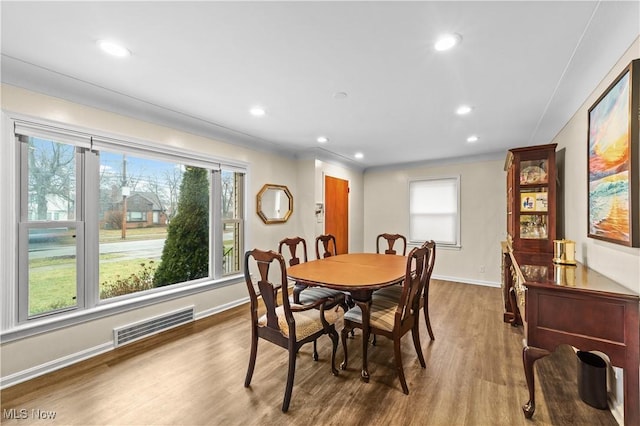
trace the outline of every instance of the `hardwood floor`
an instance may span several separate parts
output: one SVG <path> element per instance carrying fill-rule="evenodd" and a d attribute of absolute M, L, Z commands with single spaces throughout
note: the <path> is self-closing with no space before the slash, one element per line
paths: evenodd
<path fill-rule="evenodd" d="M 521 358 L 522 330 L 503 323 L 500 289 L 432 280 L 430 298 L 431 323 L 437 340 L 430 342 L 424 322 L 420 321 L 421 341 L 428 368 L 420 368 L 410 336 L 403 338 L 403 361 L 410 394 L 404 396 L 394 370 L 392 344 L 383 337 L 369 351 L 370 383 L 364 383 L 359 379 L 361 362 L 360 333 L 349 341 L 350 368 L 335 378 L 330 371 L 330 340 L 326 336 L 318 342 L 320 361 L 314 362 L 311 357 L 312 345 L 306 345 L 299 354 L 292 400 L 288 414 L 281 412 L 287 369 L 287 352 L 261 340 L 251 388 L 243 387 L 249 355 L 249 310 L 247 306 L 184 326 L 2 391 L 2 424 L 129 425 L 245 425 L 249 424 L 406 425 L 616 425 L 610 411 L 593 409 L 579 399 L 576 383 L 576 360 L 571 347 L 563 347 L 536 363 L 536 413 L 530 421 L 523 417 L 521 406 L 528 398 Z M 55 420 L 36 420 L 32 410 L 55 413 Z M 27 420 L 6 419 L 11 408 L 16 414 L 27 413 Z M 339 348 L 338 363 L 343 359 Z"/>

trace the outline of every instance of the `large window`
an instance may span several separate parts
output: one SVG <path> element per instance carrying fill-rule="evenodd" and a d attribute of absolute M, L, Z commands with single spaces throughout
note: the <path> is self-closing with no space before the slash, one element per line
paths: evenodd
<path fill-rule="evenodd" d="M 183 286 L 215 280 L 240 272 L 244 213 L 244 171 L 235 167 L 227 167 L 198 154 L 177 153 L 138 142 L 124 141 L 54 129 L 30 123 L 16 123 L 16 141 L 19 146 L 19 250 L 18 319 L 23 321 L 73 310 L 92 308 L 116 298 L 132 298 L 143 292 L 157 292 L 167 286 Z"/>
<path fill-rule="evenodd" d="M 410 223 L 410 241 L 415 242 L 434 240 L 439 246 L 460 247 L 460 228 L 459 177 L 447 177 L 443 178 L 433 178 L 409 181 Z"/>

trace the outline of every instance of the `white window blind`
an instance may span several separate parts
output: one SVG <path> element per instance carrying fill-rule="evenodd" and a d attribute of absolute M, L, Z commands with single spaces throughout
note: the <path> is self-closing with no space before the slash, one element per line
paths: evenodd
<path fill-rule="evenodd" d="M 410 241 L 419 242 L 433 240 L 440 245 L 455 246 L 460 246 L 460 237 L 459 186 L 460 178 L 458 177 L 432 178 L 409 181 Z"/>

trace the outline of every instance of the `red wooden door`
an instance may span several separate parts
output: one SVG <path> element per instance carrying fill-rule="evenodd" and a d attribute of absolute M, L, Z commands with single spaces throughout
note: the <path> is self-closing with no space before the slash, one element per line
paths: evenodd
<path fill-rule="evenodd" d="M 348 253 L 348 227 L 349 213 L 348 209 L 349 193 L 348 181 L 330 176 L 325 176 L 325 233 L 334 235 L 336 237 L 337 253 L 342 254 Z"/>

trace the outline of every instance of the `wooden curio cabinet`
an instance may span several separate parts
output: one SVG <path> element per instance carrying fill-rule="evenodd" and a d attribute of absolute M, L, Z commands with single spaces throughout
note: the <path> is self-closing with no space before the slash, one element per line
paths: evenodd
<path fill-rule="evenodd" d="M 553 253 L 553 241 L 556 237 L 556 162 L 555 158 L 556 144 L 549 144 L 536 146 L 517 148 L 509 150 L 505 164 L 505 169 L 507 173 L 507 230 L 508 238 L 514 251 L 541 253 Z"/>

